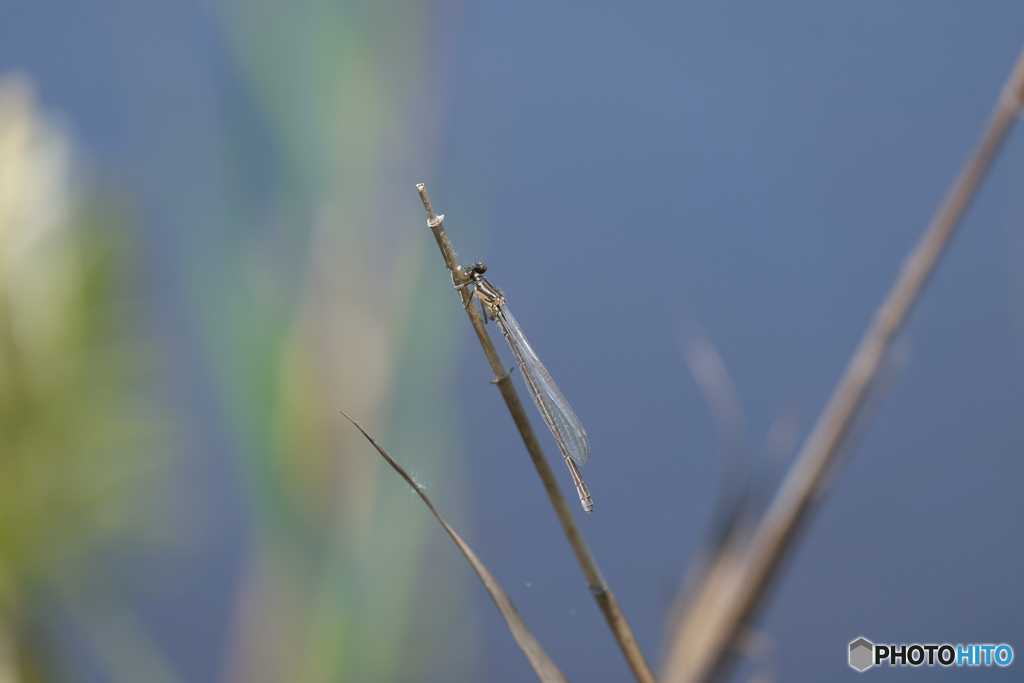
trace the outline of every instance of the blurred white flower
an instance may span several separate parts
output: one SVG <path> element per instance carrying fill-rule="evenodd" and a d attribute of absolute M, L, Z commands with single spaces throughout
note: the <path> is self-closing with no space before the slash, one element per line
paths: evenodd
<path fill-rule="evenodd" d="M 43 115 L 36 107 L 33 86 L 27 76 L 14 72 L 0 76 L 0 288 L 4 293 L 9 311 L 11 341 L 20 353 L 49 355 L 60 341 L 61 326 L 74 295 L 74 284 L 79 278 L 77 252 L 67 239 L 72 200 L 70 186 L 72 147 L 68 138 L 54 120 Z"/>

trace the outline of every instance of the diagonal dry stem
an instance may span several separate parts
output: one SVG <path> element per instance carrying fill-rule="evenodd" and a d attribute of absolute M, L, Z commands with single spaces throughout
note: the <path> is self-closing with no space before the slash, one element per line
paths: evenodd
<path fill-rule="evenodd" d="M 494 374 L 494 383 L 498 386 L 559 519 L 566 535 L 598 604 L 636 679 L 641 683 L 657 683 L 611 590 L 607 585 L 564 497 L 527 416 L 509 375 L 505 370 L 477 308 L 467 287 L 458 287 L 463 304 Z M 443 217 L 436 214 L 423 184 L 418 184 L 417 188 L 428 216 L 428 224 L 434 235 L 455 284 L 462 285 L 468 281 L 468 276 L 459 265 L 455 252 L 443 228 Z"/>
<path fill-rule="evenodd" d="M 797 457 L 770 506 L 751 537 L 738 548 L 730 546 L 706 564 L 707 569 L 673 630 L 663 675 L 665 683 L 694 683 L 722 675 L 728 670 L 729 653 L 745 625 L 764 602 L 769 584 L 814 503 L 825 494 L 840 453 L 850 442 L 851 431 L 876 380 L 896 336 L 951 239 L 965 211 L 1024 102 L 1024 56 L 1022 52 L 1004 88 L 978 144 L 955 181 L 928 228 L 905 263 L 897 281 L 876 314 L 825 409 Z"/>
<path fill-rule="evenodd" d="M 478 575 L 504 618 L 514 638 L 542 683 L 568 683 L 567 678 L 550 658 L 526 626 L 520 614 L 503 588 L 471 548 L 454 530 L 437 511 L 421 487 L 392 457 L 388 452 L 373 439 L 360 424 L 346 414 L 342 413 L 363 435 L 389 464 L 415 491 L 427 506 L 459 548 Z"/>

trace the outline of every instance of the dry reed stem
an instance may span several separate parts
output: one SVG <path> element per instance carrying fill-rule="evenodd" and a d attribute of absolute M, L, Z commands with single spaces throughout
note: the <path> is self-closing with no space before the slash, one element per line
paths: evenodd
<path fill-rule="evenodd" d="M 939 260 L 1024 101 L 1024 55 L 1022 51 L 978 143 L 917 246 L 906 261 L 897 280 L 869 326 L 824 411 L 798 455 L 772 503 L 748 542 L 728 562 L 725 557 L 714 558 L 674 629 L 663 675 L 665 683 L 694 683 L 722 675 L 728 670 L 729 654 L 738 635 L 765 600 L 770 582 L 815 502 L 826 492 L 838 457 L 895 338 Z"/>
<path fill-rule="evenodd" d="M 612 592 L 605 581 L 565 499 L 531 425 L 509 375 L 505 370 L 477 308 L 467 287 L 458 287 L 463 304 L 494 374 L 494 383 L 498 386 L 558 517 L 595 598 L 636 679 L 641 683 L 657 683 Z M 416 185 L 428 217 L 428 224 L 434 235 L 455 284 L 462 285 L 468 281 L 468 277 L 458 263 L 455 252 L 444 230 L 443 217 L 436 214 L 423 184 Z"/>

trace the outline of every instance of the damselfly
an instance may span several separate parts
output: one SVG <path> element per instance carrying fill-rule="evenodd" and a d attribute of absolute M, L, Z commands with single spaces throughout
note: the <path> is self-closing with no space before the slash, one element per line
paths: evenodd
<path fill-rule="evenodd" d="M 469 278 L 467 284 L 473 284 L 475 295 L 481 302 L 487 317 L 497 322 L 513 353 L 532 397 L 555 439 L 572 476 L 585 512 L 590 513 L 593 508 L 592 499 L 576 465 L 585 465 L 590 455 L 590 446 L 585 430 L 526 339 L 519 325 L 508 309 L 502 292 L 483 276 L 487 265 L 478 262 L 465 270 Z"/>

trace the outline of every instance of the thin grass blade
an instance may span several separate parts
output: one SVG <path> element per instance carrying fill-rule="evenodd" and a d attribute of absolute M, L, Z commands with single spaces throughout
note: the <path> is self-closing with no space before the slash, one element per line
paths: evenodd
<path fill-rule="evenodd" d="M 415 491 L 427 506 L 459 548 L 478 575 L 504 618 L 513 636 L 540 680 L 544 683 L 568 683 L 568 679 L 546 653 L 527 627 L 510 598 L 495 578 L 471 548 L 440 515 L 424 492 L 422 488 L 392 457 L 388 452 L 373 439 L 360 424 L 344 413 L 342 413 L 363 435 L 390 465 Z"/>

